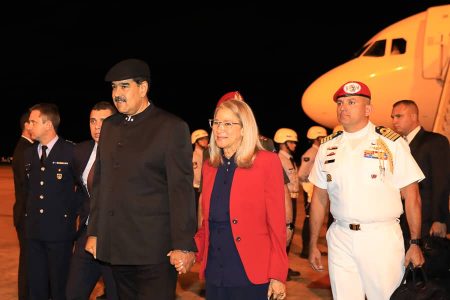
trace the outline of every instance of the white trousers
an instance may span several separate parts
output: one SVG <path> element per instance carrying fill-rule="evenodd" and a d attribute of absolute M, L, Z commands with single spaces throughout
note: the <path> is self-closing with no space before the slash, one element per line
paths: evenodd
<path fill-rule="evenodd" d="M 361 224 L 361 230 L 356 231 L 349 228 L 348 224 L 340 223 L 336 220 L 330 227 L 326 235 L 328 250 L 328 263 L 331 286 L 334 300 L 364 300 L 366 295 L 368 300 L 388 300 L 395 289 L 399 286 L 405 270 L 404 265 L 405 253 L 402 232 L 399 223 L 395 221 L 375 224 L 365 227 Z"/>

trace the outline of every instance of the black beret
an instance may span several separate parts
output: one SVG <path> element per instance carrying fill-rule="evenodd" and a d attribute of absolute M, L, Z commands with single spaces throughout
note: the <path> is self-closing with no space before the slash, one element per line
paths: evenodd
<path fill-rule="evenodd" d="M 116 64 L 112 67 L 110 69 L 105 76 L 105 81 L 117 81 L 136 78 L 139 77 L 144 78 L 148 80 L 150 79 L 150 72 L 149 67 L 147 63 L 141 60 L 137 59 L 126 59 Z"/>

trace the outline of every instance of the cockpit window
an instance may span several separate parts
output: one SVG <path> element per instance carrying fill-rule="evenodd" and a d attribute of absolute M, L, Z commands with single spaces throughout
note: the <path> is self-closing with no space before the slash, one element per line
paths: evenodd
<path fill-rule="evenodd" d="M 391 55 L 393 55 L 404 54 L 406 51 L 406 40 L 402 38 L 397 38 L 399 39 L 393 39 L 392 42 L 391 51 Z"/>
<path fill-rule="evenodd" d="M 387 40 L 381 40 L 374 42 L 371 46 L 363 55 L 364 56 L 369 56 L 380 57 L 385 55 L 386 41 Z"/>
<path fill-rule="evenodd" d="M 353 58 L 356 58 L 360 56 L 371 44 L 367 44 L 365 45 L 356 52 L 354 53 Z"/>

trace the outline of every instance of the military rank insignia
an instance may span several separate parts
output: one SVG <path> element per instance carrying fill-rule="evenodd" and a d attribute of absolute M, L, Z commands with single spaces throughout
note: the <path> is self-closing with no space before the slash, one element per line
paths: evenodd
<path fill-rule="evenodd" d="M 390 140 L 395 141 L 401 136 L 391 129 L 383 126 L 377 126 L 376 129 L 375 129 L 377 133 L 385 137 Z"/>
<path fill-rule="evenodd" d="M 325 137 L 321 139 L 321 144 L 323 144 L 329 141 L 342 134 L 344 132 L 340 131 L 338 131 Z"/>

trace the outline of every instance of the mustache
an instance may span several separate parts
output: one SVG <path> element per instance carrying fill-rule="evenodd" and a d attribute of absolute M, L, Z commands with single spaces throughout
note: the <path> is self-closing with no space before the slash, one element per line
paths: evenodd
<path fill-rule="evenodd" d="M 114 102 L 126 102 L 126 98 L 122 96 L 118 96 L 114 97 Z"/>

